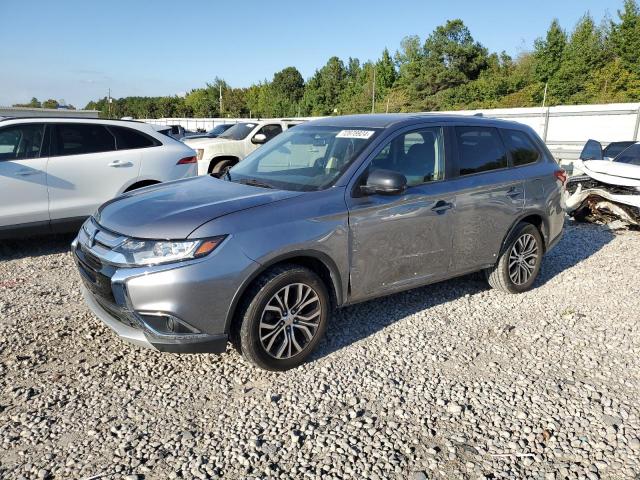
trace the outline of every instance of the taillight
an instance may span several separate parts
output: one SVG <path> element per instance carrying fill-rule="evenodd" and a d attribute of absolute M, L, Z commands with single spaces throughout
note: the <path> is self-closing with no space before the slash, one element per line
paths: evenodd
<path fill-rule="evenodd" d="M 565 185 L 567 181 L 568 177 L 565 170 L 563 169 L 559 169 L 554 171 L 554 175 L 556 179 L 560 181 L 562 185 Z"/>
<path fill-rule="evenodd" d="M 196 156 L 189 156 L 191 157 L 187 157 L 180 159 L 177 163 L 177 165 L 180 165 L 197 163 L 197 161 Z"/>

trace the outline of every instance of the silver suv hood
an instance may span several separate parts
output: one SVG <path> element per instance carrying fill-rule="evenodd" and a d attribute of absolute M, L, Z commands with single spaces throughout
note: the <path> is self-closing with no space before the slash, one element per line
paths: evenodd
<path fill-rule="evenodd" d="M 101 206 L 95 216 L 97 222 L 103 227 L 114 232 L 131 237 L 146 239 L 186 239 L 200 225 L 215 219 L 234 212 L 301 195 L 300 192 L 267 189 L 219 180 L 209 176 L 202 176 L 148 187 L 117 197 Z"/>

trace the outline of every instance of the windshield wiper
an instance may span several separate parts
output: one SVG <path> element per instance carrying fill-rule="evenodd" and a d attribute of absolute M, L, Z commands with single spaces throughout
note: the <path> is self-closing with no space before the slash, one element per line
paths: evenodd
<path fill-rule="evenodd" d="M 242 180 L 237 180 L 237 182 L 242 184 L 259 187 L 274 189 L 275 187 L 269 184 L 256 179 L 240 179 Z"/>

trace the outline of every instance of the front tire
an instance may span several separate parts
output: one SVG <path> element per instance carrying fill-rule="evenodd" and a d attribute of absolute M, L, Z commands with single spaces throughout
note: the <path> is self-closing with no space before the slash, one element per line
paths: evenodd
<path fill-rule="evenodd" d="M 495 266 L 485 270 L 486 279 L 491 287 L 509 293 L 519 293 L 529 290 L 535 281 L 540 269 L 543 253 L 543 240 L 538 230 L 534 225 L 527 223 L 520 223 L 511 238 Z"/>
<path fill-rule="evenodd" d="M 266 272 L 256 280 L 245 296 L 237 320 L 232 340 L 236 347 L 248 361 L 261 368 L 268 370 L 279 371 L 291 369 L 303 363 L 313 351 L 323 336 L 327 326 L 330 303 L 326 287 L 321 279 L 309 269 L 296 265 L 282 265 Z"/>

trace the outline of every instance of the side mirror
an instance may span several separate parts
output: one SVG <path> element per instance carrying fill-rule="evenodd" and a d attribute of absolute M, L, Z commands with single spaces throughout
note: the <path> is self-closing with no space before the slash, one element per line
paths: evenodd
<path fill-rule="evenodd" d="M 398 195 L 404 192 L 407 187 L 407 179 L 403 174 L 394 171 L 382 169 L 376 169 L 369 173 L 366 182 L 366 184 L 360 187 L 361 192 L 368 195 L 372 194 L 393 195 Z"/>
<path fill-rule="evenodd" d="M 266 135 L 259 133 L 252 137 L 251 142 L 254 144 L 262 144 L 266 143 L 267 139 Z"/>

